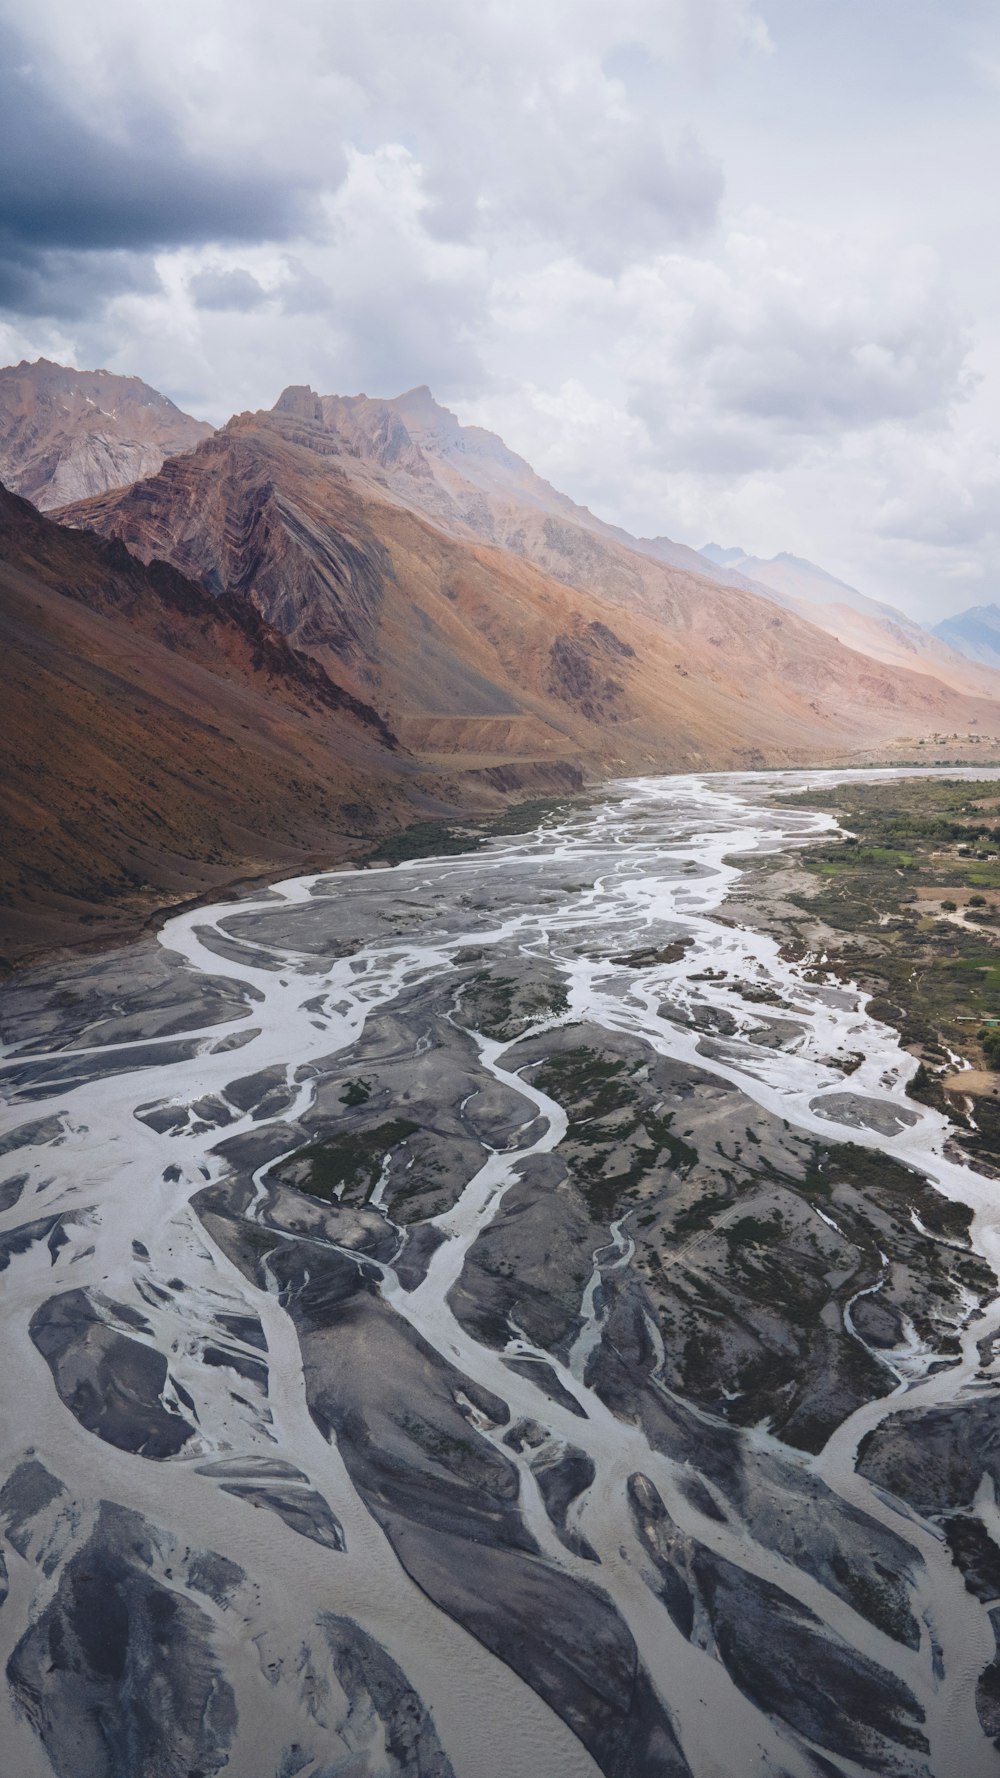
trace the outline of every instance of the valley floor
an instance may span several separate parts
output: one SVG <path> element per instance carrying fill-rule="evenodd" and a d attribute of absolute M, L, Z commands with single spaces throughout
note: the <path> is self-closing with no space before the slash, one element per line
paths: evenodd
<path fill-rule="evenodd" d="M 0 1470 L 9 1595 L 0 1617 L 0 1747 L 23 1778 L 223 1772 L 234 1778 L 419 1778 L 859 1778 L 984 1778 L 995 1771 L 1000 1724 L 1000 1205 L 986 1135 L 946 1117 L 934 1050 L 950 1030 L 941 994 L 921 1036 L 898 1030 L 904 955 L 884 922 L 864 955 L 846 952 L 829 898 L 837 884 L 843 920 L 898 868 L 953 894 L 925 880 L 920 848 L 837 840 L 828 805 L 885 825 L 900 791 L 882 775 L 789 773 L 628 780 L 583 803 L 535 809 L 467 849 L 283 881 L 239 903 L 187 910 L 130 950 L 21 973 L 2 992 L 0 1243 L 8 1314 Z M 902 780 L 909 821 L 962 820 L 929 779 Z M 910 864 L 860 857 L 905 849 Z"/>

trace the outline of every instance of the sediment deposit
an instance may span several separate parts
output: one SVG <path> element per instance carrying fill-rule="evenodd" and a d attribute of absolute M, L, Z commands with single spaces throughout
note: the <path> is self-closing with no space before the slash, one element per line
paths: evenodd
<path fill-rule="evenodd" d="M 0 1615 L 0 1741 L 22 1778 L 223 1772 L 241 1778 L 339 1773 L 435 1778 L 858 1778 L 985 1778 L 996 1770 L 998 1582 L 996 1300 L 1000 1223 L 996 1183 L 945 1154 L 945 1120 L 904 1093 L 916 1062 L 820 955 L 789 962 L 777 938 L 732 922 L 724 903 L 745 859 L 831 832 L 831 817 L 783 806 L 779 790 L 812 782 L 802 774 L 632 780 L 471 854 L 290 880 L 245 902 L 184 912 L 134 951 L 25 974 L 5 988 L 0 1243 L 7 1311 L 0 1500 L 9 1593 Z"/>

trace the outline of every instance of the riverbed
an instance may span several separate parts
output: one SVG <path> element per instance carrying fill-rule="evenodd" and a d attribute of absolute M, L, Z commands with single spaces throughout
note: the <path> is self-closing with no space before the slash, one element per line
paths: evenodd
<path fill-rule="evenodd" d="M 535 830 L 457 856 L 291 879 L 251 899 L 185 911 L 143 946 L 23 976 L 7 989 L 0 1075 L 0 1234 L 6 1326 L 0 1456 L 9 1594 L 0 1616 L 0 1748 L 21 1778 L 226 1772 L 237 1778 L 420 1774 L 425 1778 L 767 1778 L 866 1773 L 984 1778 L 1000 1764 L 982 1677 L 995 1661 L 1000 1588 L 990 1591 L 990 1534 L 1000 1532 L 995 1473 L 1000 1186 L 950 1155 L 944 1119 L 905 1094 L 915 1063 L 850 982 L 727 914 L 727 893 L 754 858 L 829 835 L 833 820 L 781 801 L 825 774 L 771 773 L 625 781 L 555 812 Z M 970 1493 L 895 1491 L 917 1416 L 974 1415 Z M 982 1584 L 968 1585 L 945 1536 L 954 1516 L 975 1527 Z"/>

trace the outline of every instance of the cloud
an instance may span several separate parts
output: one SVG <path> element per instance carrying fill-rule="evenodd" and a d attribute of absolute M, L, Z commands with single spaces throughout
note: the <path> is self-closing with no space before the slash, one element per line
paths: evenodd
<path fill-rule="evenodd" d="M 1000 327 L 988 319 L 1000 265 L 983 217 L 981 181 L 999 146 L 990 90 L 998 41 L 975 0 L 947 14 L 930 0 L 910 6 L 905 44 L 888 13 L 848 0 L 838 10 L 777 0 L 491 0 L 285 0 L 180 0 L 155 8 L 124 0 L 34 0 L 29 10 L 1 0 L 0 124 L 5 141 L 0 207 L 0 330 L 14 356 L 43 354 L 138 373 L 207 419 L 270 403 L 287 382 L 384 395 L 426 380 L 465 417 L 493 426 L 556 483 L 631 529 L 808 554 L 875 593 L 933 604 L 936 587 L 1000 571 L 993 419 L 1000 368 Z"/>
<path fill-rule="evenodd" d="M 722 170 L 691 130 L 669 131 L 657 117 L 638 114 L 623 100 L 622 89 L 592 62 L 563 70 L 561 79 L 545 83 L 525 72 L 525 85 L 511 90 L 497 82 L 483 100 L 489 126 L 470 133 L 468 150 L 454 156 L 420 150 L 428 201 L 425 226 L 443 239 L 477 241 L 510 232 L 556 245 L 586 266 L 612 274 L 670 243 L 695 237 L 715 224 L 723 188 Z"/>
<path fill-rule="evenodd" d="M 969 362 L 970 334 L 950 299 L 935 256 L 924 250 L 896 254 L 888 265 L 882 240 L 857 238 L 848 249 L 837 235 L 758 213 L 713 242 L 710 252 L 677 251 L 652 257 L 612 280 L 565 258 L 527 273 L 514 270 L 494 295 L 493 314 L 505 334 L 502 358 L 510 383 L 554 395 L 585 377 L 591 390 L 637 422 L 623 476 L 631 475 L 639 455 L 647 469 L 723 477 L 784 468 L 814 450 L 836 447 L 843 438 L 899 421 L 924 432 L 942 426 L 976 386 Z M 596 440 L 588 439 L 579 455 L 598 459 L 614 474 Z"/>
<path fill-rule="evenodd" d="M 1000 544 L 1000 452 L 993 427 L 986 431 L 973 426 L 932 441 L 924 450 L 905 463 L 906 442 L 901 438 L 884 467 L 874 524 L 878 534 L 895 542 L 907 540 L 934 548 L 962 552 L 982 547 L 985 543 Z"/>
<path fill-rule="evenodd" d="M 124 370 L 140 366 L 146 378 L 189 410 L 220 424 L 234 411 L 271 405 L 284 385 L 307 381 L 325 391 L 391 393 L 426 380 L 454 400 L 479 391 L 491 380 L 483 352 L 491 333 L 489 261 L 480 248 L 435 240 L 420 226 L 424 200 L 419 172 L 406 152 L 398 148 L 350 156 L 347 176 L 339 191 L 325 201 L 323 228 L 305 250 L 280 246 L 183 248 L 155 256 L 156 289 L 123 292 L 75 331 L 78 360 Z"/>
<path fill-rule="evenodd" d="M 31 46 L 9 26 L 0 22 L 0 115 L 3 131 L 3 176 L 0 185 L 0 305 L 31 314 L 76 315 L 111 291 L 147 288 L 156 275 L 140 258 L 161 247 L 193 242 L 279 239 L 301 230 L 307 217 L 307 185 L 276 177 L 261 164 L 250 170 L 191 153 L 164 107 L 124 94 L 101 125 L 79 114 L 50 71 L 32 59 Z"/>
<path fill-rule="evenodd" d="M 259 307 L 268 301 L 268 293 L 258 280 L 246 268 L 235 266 L 229 269 L 222 267 L 208 267 L 192 275 L 188 287 L 192 299 L 197 308 L 245 312 Z"/>
<path fill-rule="evenodd" d="M 103 311 L 109 300 L 125 292 L 134 293 L 154 291 L 159 282 L 155 266 L 147 256 L 123 251 L 89 252 L 56 249 L 32 250 L 21 244 L 6 243 L 0 233 L 0 311 L 25 318 L 48 318 L 62 322 L 79 322 Z"/>
<path fill-rule="evenodd" d="M 632 401 L 646 413 L 654 437 L 670 452 L 678 398 L 700 430 L 714 422 L 725 439 L 736 433 L 751 433 L 760 450 L 778 462 L 810 440 L 901 420 L 923 426 L 939 423 L 969 388 L 969 337 L 943 285 L 934 255 L 918 250 L 887 260 L 881 241 L 858 239 L 847 247 L 841 238 L 814 228 L 792 227 L 770 217 L 757 217 L 752 231 L 734 230 L 712 263 L 671 259 L 644 280 L 644 301 L 650 334 L 659 318 L 671 320 L 668 349 L 657 349 L 652 338 L 633 379 Z"/>
<path fill-rule="evenodd" d="M 209 13 L 185 0 L 156 13 L 115 0 L 96 0 L 85 14 L 66 0 L 40 0 L 28 16 L 7 3 L 8 23 L 0 23 L 0 106 L 4 135 L 4 176 L 0 199 L 0 258 L 13 269 L 3 288 L 10 307 L 23 298 L 38 313 L 50 254 L 155 252 L 169 247 L 314 239 L 318 219 L 313 198 L 340 190 L 352 154 L 370 157 L 400 149 L 410 159 L 423 195 L 421 227 L 429 238 L 493 248 L 506 237 L 545 243 L 611 273 L 669 243 L 694 238 L 715 222 L 722 190 L 721 168 L 689 125 L 673 126 L 653 94 L 636 93 L 611 69 L 618 42 L 639 39 L 656 62 L 699 64 L 760 38 L 761 26 L 744 0 L 623 0 L 616 10 L 589 0 L 470 9 L 460 0 L 365 0 L 292 0 L 279 21 L 264 0 L 220 0 Z M 118 261 L 124 290 L 136 287 L 125 262 Z M 65 302 L 56 276 L 52 303 Z"/>
<path fill-rule="evenodd" d="M 785 548 L 810 557 L 873 593 L 937 614 L 950 586 L 999 553 L 997 456 L 989 419 L 974 417 L 981 404 L 989 408 L 990 368 L 971 351 L 972 337 L 934 254 L 925 248 L 887 250 L 883 237 L 859 229 L 850 240 L 810 223 L 793 224 L 759 210 L 738 220 L 707 252 L 673 251 L 610 279 L 566 259 L 509 275 L 493 300 L 493 319 L 503 341 L 488 356 L 496 381 L 472 405 L 469 416 L 499 431 L 549 478 L 601 513 L 642 534 L 665 533 L 697 546 L 711 535 L 766 556 Z"/>

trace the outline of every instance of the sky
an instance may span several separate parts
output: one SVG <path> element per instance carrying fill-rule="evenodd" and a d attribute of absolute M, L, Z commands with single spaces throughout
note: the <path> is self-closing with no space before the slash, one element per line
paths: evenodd
<path fill-rule="evenodd" d="M 759 557 L 790 550 L 925 620 L 1000 598 L 1000 232 L 995 186 L 1000 157 L 1000 10 L 993 0 L 287 0 L 33 0 L 32 10 L 0 0 L 0 363 L 36 357 L 139 375 L 196 415 L 220 424 L 233 412 L 271 405 L 287 382 L 384 397 L 425 382 L 462 419 L 491 427 L 559 487 L 635 533 L 740 547 Z"/>

